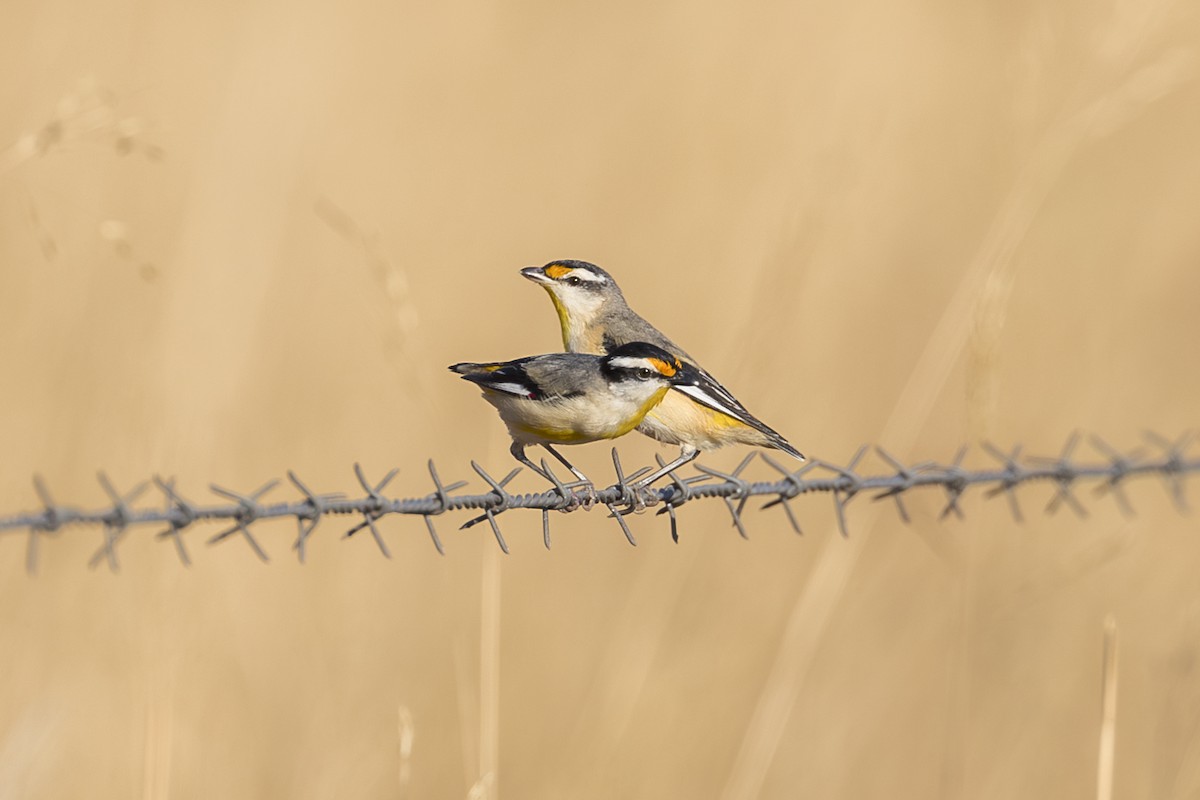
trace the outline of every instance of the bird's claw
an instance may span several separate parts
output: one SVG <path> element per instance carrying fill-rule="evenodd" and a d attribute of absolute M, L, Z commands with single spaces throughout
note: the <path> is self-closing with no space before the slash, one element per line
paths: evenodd
<path fill-rule="evenodd" d="M 598 501 L 598 496 L 595 488 L 591 481 L 578 481 L 567 485 L 568 488 L 572 490 L 576 505 L 586 511 L 590 510 Z M 581 488 L 581 492 L 574 491 Z"/>

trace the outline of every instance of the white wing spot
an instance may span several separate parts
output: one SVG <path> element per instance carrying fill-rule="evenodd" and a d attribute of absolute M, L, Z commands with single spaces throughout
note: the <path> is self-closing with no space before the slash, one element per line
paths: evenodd
<path fill-rule="evenodd" d="M 500 383 L 488 384 L 489 388 L 499 391 L 528 398 L 532 397 L 532 393 L 525 387 L 520 384 L 511 382 L 504 382 Z"/>

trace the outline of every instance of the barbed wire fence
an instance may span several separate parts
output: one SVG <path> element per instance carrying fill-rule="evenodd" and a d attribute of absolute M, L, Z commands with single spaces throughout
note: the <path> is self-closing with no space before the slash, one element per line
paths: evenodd
<path fill-rule="evenodd" d="M 669 517 L 672 539 L 679 541 L 677 509 L 692 502 L 721 499 L 741 537 L 749 538 L 744 519 L 747 504 L 754 498 L 768 498 L 760 510 L 779 506 L 794 532 L 803 532 L 791 502 L 804 495 L 831 494 L 841 535 L 848 536 L 847 505 L 860 496 L 892 501 L 904 523 L 910 520 L 903 498 L 915 489 L 940 488 L 946 497 L 939 518 L 964 515 L 960 501 L 969 488 L 982 487 L 986 498 L 1005 496 L 1015 522 L 1024 521 L 1016 490 L 1035 481 L 1051 483 L 1055 490 L 1045 510 L 1052 514 L 1065 505 L 1082 517 L 1088 513 L 1074 491 L 1080 483 L 1090 483 L 1098 494 L 1109 494 L 1125 516 L 1135 513 L 1124 486 L 1133 477 L 1161 478 L 1180 514 L 1188 512 L 1184 479 L 1200 471 L 1200 457 L 1188 457 L 1192 431 L 1172 441 L 1154 432 L 1145 432 L 1146 446 L 1123 453 L 1095 435 L 1088 438 L 1100 460 L 1080 461 L 1075 456 L 1082 437 L 1073 433 L 1057 457 L 1024 457 L 1020 445 L 1006 453 L 988 442 L 981 448 L 998 466 L 991 469 L 968 469 L 962 465 L 970 448 L 962 446 L 951 462 L 906 465 L 879 446 L 873 449 L 890 471 L 874 475 L 860 474 L 860 463 L 871 448 L 863 445 L 844 466 L 814 459 L 791 471 L 764 452 L 762 459 L 781 476 L 775 481 L 751 481 L 741 477 L 758 452 L 749 454 L 728 474 L 696 463 L 697 475 L 683 476 L 678 468 L 666 474 L 670 483 L 657 487 L 637 483 L 652 467 L 626 475 L 616 448 L 611 451 L 616 482 L 605 488 L 560 482 L 543 459 L 542 465 L 554 484 L 547 492 L 512 494 L 505 488 L 522 469 L 516 468 L 499 480 L 474 461 L 470 465 L 489 490 L 480 494 L 455 494 L 469 482 L 444 483 L 432 459 L 427 465 L 434 491 L 421 497 L 391 498 L 383 492 L 399 472 L 395 468 L 373 482 L 356 463 L 353 471 L 365 494 L 357 498 L 314 492 L 291 470 L 286 475 L 300 499 L 268 504 L 263 498 L 281 482 L 275 479 L 247 494 L 210 484 L 210 491 L 226 502 L 204 506 L 186 500 L 173 479 L 155 477 L 121 493 L 102 472 L 97 478 L 111 505 L 86 511 L 57 503 L 41 478 L 33 479 L 43 509 L 0 517 L 0 533 L 27 531 L 26 568 L 36 572 L 41 540 L 69 528 L 101 527 L 104 541 L 88 562 L 92 568 L 104 564 L 119 571 L 118 549 L 133 528 L 166 525 L 154 538 L 171 540 L 183 565 L 192 563 L 183 534 L 203 522 L 219 522 L 229 526 L 206 539 L 211 546 L 240 535 L 264 563 L 270 559 L 251 528 L 259 521 L 294 518 L 298 530 L 292 548 L 304 563 L 307 544 L 325 518 L 342 515 L 361 517 L 341 538 L 368 531 L 384 557 L 392 556 L 377 523 L 388 515 L 421 516 L 436 551 L 446 554 L 433 518 L 460 510 L 482 512 L 459 526 L 464 530 L 486 521 L 503 553 L 510 552 L 497 517 L 512 510 L 541 510 L 544 546 L 551 547 L 550 511 L 569 513 L 594 507 L 606 507 L 631 545 L 638 543 L 624 517 L 656 507 Z M 162 507 L 134 507 L 151 486 L 162 496 Z"/>

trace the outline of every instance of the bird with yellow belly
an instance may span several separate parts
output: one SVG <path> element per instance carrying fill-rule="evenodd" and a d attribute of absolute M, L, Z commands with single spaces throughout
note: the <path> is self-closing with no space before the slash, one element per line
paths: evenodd
<path fill-rule="evenodd" d="M 695 369 L 701 378 L 696 385 L 678 385 L 647 413 L 637 429 L 642 433 L 659 441 L 680 446 L 681 456 L 644 480 L 647 484 L 696 457 L 700 451 L 740 444 L 777 449 L 799 460 L 805 457 L 781 435 L 750 413 L 741 403 L 686 352 L 630 308 L 617 284 L 607 272 L 595 265 L 583 261 L 565 260 L 520 270 L 523 276 L 543 287 L 549 295 L 559 318 L 564 346 L 568 352 L 603 355 L 631 342 L 645 342 L 661 348 Z"/>

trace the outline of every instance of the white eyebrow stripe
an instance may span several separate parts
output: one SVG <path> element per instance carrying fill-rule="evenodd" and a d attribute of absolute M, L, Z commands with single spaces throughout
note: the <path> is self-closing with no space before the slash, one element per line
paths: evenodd
<path fill-rule="evenodd" d="M 645 358 L 622 356 L 611 359 L 610 364 L 615 367 L 630 369 L 650 369 L 655 372 L 660 371 Z"/>
<path fill-rule="evenodd" d="M 577 268 L 566 274 L 580 279 L 595 283 L 601 283 L 605 282 L 605 278 L 590 271 L 589 269 Z"/>

